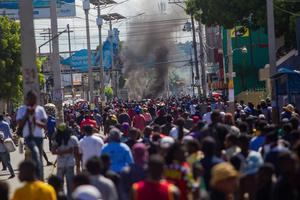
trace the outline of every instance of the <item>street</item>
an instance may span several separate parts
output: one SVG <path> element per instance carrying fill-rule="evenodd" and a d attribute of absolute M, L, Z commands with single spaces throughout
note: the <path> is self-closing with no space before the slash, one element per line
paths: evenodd
<path fill-rule="evenodd" d="M 11 158 L 11 162 L 16 175 L 17 176 L 12 179 L 8 179 L 8 178 L 10 175 L 8 170 L 6 171 L 0 171 L 0 181 L 7 181 L 8 185 L 9 183 L 10 191 L 10 195 L 13 195 L 14 191 L 18 188 L 22 186 L 22 184 L 18 179 L 18 166 L 20 162 L 24 159 L 24 153 L 22 154 L 19 153 L 18 147 L 17 146 L 17 150 L 14 152 L 10 154 Z M 45 181 L 51 174 L 55 173 L 55 169 L 54 166 L 45 166 L 46 163 L 44 159 L 43 158 L 44 166 L 44 173 Z M 49 161 L 54 163 L 55 159 L 56 156 L 53 156 L 49 151 L 48 144 L 48 140 L 44 140 L 44 149 L 48 157 Z"/>

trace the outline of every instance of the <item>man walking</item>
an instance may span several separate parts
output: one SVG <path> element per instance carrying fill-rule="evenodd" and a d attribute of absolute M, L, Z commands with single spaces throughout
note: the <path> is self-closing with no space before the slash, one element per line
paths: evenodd
<path fill-rule="evenodd" d="M 3 132 L 0 131 L 0 158 L 2 161 L 3 165 L 4 165 L 8 168 L 11 175 L 9 178 L 10 179 L 15 177 L 14 171 L 11 164 L 10 159 L 9 153 L 6 148 L 4 142 L 5 138 Z"/>
<path fill-rule="evenodd" d="M 8 122 L 5 121 L 4 116 L 5 115 L 0 115 L 0 132 L 3 132 L 4 136 L 4 140 L 8 138 L 12 138 L 11 130 L 9 125 Z M 4 163 L 6 162 L 2 161 L 3 169 L 1 170 L 6 170 L 6 165 Z M 10 157 L 8 153 L 8 160 L 10 160 Z M 0 160 L 1 162 L 1 157 Z"/>
<path fill-rule="evenodd" d="M 102 148 L 104 144 L 103 140 L 100 137 L 93 135 L 93 127 L 89 125 L 83 127 L 83 131 L 84 131 L 86 136 L 79 142 L 79 151 L 81 155 L 82 164 L 82 168 L 84 169 L 86 168 L 86 164 L 89 159 L 95 156 L 99 156 L 101 152 Z"/>
<path fill-rule="evenodd" d="M 47 116 L 45 111 L 43 107 L 37 104 L 37 94 L 30 90 L 27 94 L 25 99 L 26 105 L 21 106 L 18 110 L 16 119 L 17 119 L 19 129 L 22 130 L 22 134 L 24 138 L 25 142 L 27 146 L 31 152 L 32 160 L 36 163 L 37 169 L 37 174 L 39 179 L 43 181 L 43 166 L 42 159 L 43 145 L 44 129 L 46 128 Z"/>

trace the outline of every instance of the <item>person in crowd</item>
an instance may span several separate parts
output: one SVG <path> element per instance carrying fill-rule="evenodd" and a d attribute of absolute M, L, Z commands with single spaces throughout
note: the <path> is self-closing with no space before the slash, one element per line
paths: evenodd
<path fill-rule="evenodd" d="M 224 162 L 214 166 L 212 169 L 211 175 L 210 186 L 211 190 L 210 193 L 210 199 L 213 200 L 223 200 L 234 199 L 234 193 L 237 191 L 238 187 L 238 183 L 239 177 L 238 172 L 231 164 Z"/>
<path fill-rule="evenodd" d="M 204 122 L 206 122 L 209 126 L 212 122 L 211 118 L 212 110 L 210 106 L 207 106 L 206 112 L 203 116 L 203 118 L 202 118 Z"/>
<path fill-rule="evenodd" d="M 0 181 L 0 195 L 1 193 L 0 198 L 0 200 L 9 200 L 9 186 L 6 182 L 2 181 Z"/>
<path fill-rule="evenodd" d="M 255 200 L 271 200 L 273 195 L 272 194 L 274 187 L 274 182 L 273 178 L 274 172 L 274 168 L 272 164 L 266 163 L 265 164 L 261 166 L 258 172 L 257 177 L 256 184 L 257 182 L 257 187 L 255 195 Z"/>
<path fill-rule="evenodd" d="M 272 122 L 272 107 L 267 105 L 266 101 L 264 100 L 263 99 L 260 103 L 261 109 L 262 114 L 265 116 L 267 122 L 270 123 Z"/>
<path fill-rule="evenodd" d="M 166 179 L 176 185 L 180 191 L 181 195 L 180 200 L 187 200 L 190 196 L 194 195 L 192 194 L 193 188 L 193 180 L 191 168 L 187 162 L 186 162 L 184 146 L 179 143 L 176 143 L 171 146 L 165 159 L 166 159 L 166 168 L 164 174 Z"/>
<path fill-rule="evenodd" d="M 186 148 L 186 154 L 187 152 L 186 160 L 189 165 L 190 166 L 192 167 L 198 162 L 205 157 L 202 151 L 200 151 L 200 143 L 196 140 L 191 137 L 189 138 L 191 139 L 184 139 L 184 143 Z"/>
<path fill-rule="evenodd" d="M 102 129 L 103 125 L 103 118 L 101 114 L 99 113 L 99 109 L 97 108 L 96 107 L 93 111 L 93 118 L 95 119 L 97 126 L 99 129 L 100 130 Z"/>
<path fill-rule="evenodd" d="M 125 122 L 129 124 L 130 126 L 131 124 L 131 119 L 130 117 L 124 108 L 120 108 L 119 112 L 120 114 L 118 116 L 118 123 L 121 124 L 125 123 Z"/>
<path fill-rule="evenodd" d="M 293 105 L 291 104 L 286 105 L 284 108 L 283 106 L 283 111 L 280 115 L 280 118 L 281 120 L 286 119 L 290 120 L 295 114 L 295 109 Z"/>
<path fill-rule="evenodd" d="M 83 127 L 85 133 L 85 137 L 81 140 L 79 142 L 79 152 L 81 156 L 82 168 L 85 169 L 86 163 L 88 160 L 94 156 L 99 156 L 103 147 L 104 143 L 102 139 L 99 137 L 93 134 L 93 127 L 88 125 Z"/>
<path fill-rule="evenodd" d="M 136 128 L 131 128 L 129 131 L 128 136 L 128 140 L 124 143 L 128 145 L 131 150 L 133 146 L 137 143 L 139 138 L 140 138 L 141 134 L 140 130 Z"/>
<path fill-rule="evenodd" d="M 157 125 L 161 126 L 165 124 L 166 124 L 166 113 L 164 109 L 160 109 L 159 111 L 158 109 L 158 114 L 156 115 L 158 115 L 155 119 L 153 123 Z"/>
<path fill-rule="evenodd" d="M 118 124 L 117 118 L 114 114 L 110 113 L 109 114 L 106 120 L 105 119 L 104 128 L 104 133 L 106 136 L 109 132 L 110 128 Z"/>
<path fill-rule="evenodd" d="M 144 129 L 143 135 L 142 142 L 147 145 L 149 146 L 151 142 L 152 131 L 153 131 L 152 127 L 148 126 Z"/>
<path fill-rule="evenodd" d="M 12 134 L 11 129 L 8 123 L 4 120 L 4 116 L 2 115 L 0 115 L 0 131 L 3 132 L 4 136 L 5 139 L 10 138 L 12 138 Z"/>
<path fill-rule="evenodd" d="M 145 119 L 146 123 L 146 125 L 147 125 L 151 124 L 152 120 L 153 120 L 151 114 L 149 112 L 147 107 L 144 107 L 143 110 L 143 115 Z"/>
<path fill-rule="evenodd" d="M 266 122 L 267 121 L 259 121 L 257 122 L 256 131 L 256 136 L 252 138 L 251 137 L 250 145 L 250 149 L 254 151 L 258 151 L 263 145 L 265 142 L 266 134 L 268 130 L 269 132 L 269 128 Z"/>
<path fill-rule="evenodd" d="M 165 136 L 169 136 L 170 131 L 171 131 L 174 126 L 172 122 L 173 122 L 173 119 L 171 115 L 167 115 L 166 118 L 166 124 L 165 124 L 161 126 L 161 130 L 162 134 L 167 135 Z"/>
<path fill-rule="evenodd" d="M 56 131 L 56 108 L 54 107 L 45 107 L 45 110 L 48 117 L 47 122 L 47 126 L 46 133 L 45 133 L 49 141 L 49 150 L 51 151 L 53 137 Z"/>
<path fill-rule="evenodd" d="M 0 133 L 1 131 L 4 135 L 4 139 L 11 138 L 12 138 L 12 134 L 11 129 L 8 122 L 6 120 L 5 122 L 4 115 L 0 115 Z M 3 171 L 6 170 L 7 167 L 6 166 L 4 163 L 6 162 L 2 161 Z M 10 161 L 10 156 L 8 153 L 8 158 Z M 1 157 L 0 160 L 1 162 Z"/>
<path fill-rule="evenodd" d="M 178 118 L 176 121 L 176 126 L 172 128 L 169 134 L 172 137 L 176 140 L 177 140 L 181 141 L 185 135 L 187 135 L 189 131 L 188 130 L 184 128 L 185 120 L 182 118 Z"/>
<path fill-rule="evenodd" d="M 106 178 L 101 174 L 102 168 L 103 167 L 101 161 L 99 157 L 92 157 L 92 158 L 88 160 L 86 164 L 86 168 L 89 174 L 90 174 L 90 178 L 91 184 L 97 188 L 101 194 L 103 200 L 118 200 L 118 196 L 117 191 L 114 184 L 110 179 Z"/>
<path fill-rule="evenodd" d="M 228 161 L 230 161 L 232 157 L 241 152 L 241 150 L 239 146 L 238 145 L 238 136 L 235 134 L 231 134 L 233 133 L 229 134 L 228 134 L 225 139 L 225 148 L 222 152 L 222 156 L 223 160 Z"/>
<path fill-rule="evenodd" d="M 95 129 L 97 129 L 98 128 L 97 123 L 92 117 L 91 112 L 92 111 L 87 110 L 85 113 L 85 118 L 81 121 L 80 126 L 81 129 L 83 129 L 83 127 L 88 126 L 90 126 L 94 128 Z"/>
<path fill-rule="evenodd" d="M 80 125 L 82 121 L 83 121 L 85 117 L 85 113 L 84 110 L 80 110 L 79 116 L 76 118 L 76 122 L 79 126 Z"/>
<path fill-rule="evenodd" d="M 213 167 L 214 166 L 222 162 L 224 162 L 221 158 L 217 157 L 216 153 L 217 145 L 215 140 L 211 137 L 207 137 L 203 139 L 202 144 L 202 150 L 204 154 L 204 157 L 200 162 L 204 170 L 204 181 L 208 191 L 210 188 L 209 181 L 210 183 L 211 175 L 211 171 Z"/>
<path fill-rule="evenodd" d="M 117 173 L 111 170 L 111 161 L 109 155 L 105 154 L 102 154 L 100 157 L 101 162 L 102 166 L 101 170 L 101 174 L 105 177 L 111 180 L 114 184 L 117 189 L 119 186 L 120 179 L 120 175 Z"/>
<path fill-rule="evenodd" d="M 88 175 L 84 174 L 78 174 L 80 175 L 76 175 L 73 180 L 73 188 L 72 199 L 75 200 L 96 200 L 103 199 L 102 196 L 102 195 L 96 187 L 91 185 Z"/>
<path fill-rule="evenodd" d="M 278 158 L 279 172 L 278 180 L 274 186 L 273 197 L 274 200 L 294 199 L 298 199 L 300 198 L 299 189 L 299 171 L 297 172 L 299 165 L 298 161 L 295 155 L 289 152 L 284 152 L 280 154 Z"/>
<path fill-rule="evenodd" d="M 5 138 L 4 133 L 0 131 L 0 158 L 4 166 L 8 168 L 10 173 L 10 175 L 9 179 L 14 178 L 15 176 L 15 174 L 13 168 L 11 164 L 10 157 L 9 153 L 4 143 Z"/>
<path fill-rule="evenodd" d="M 239 147 L 241 148 L 241 152 L 239 153 L 235 156 L 236 160 L 239 160 L 239 170 L 241 174 L 240 183 L 239 194 L 240 198 L 244 198 L 246 194 L 247 196 L 248 194 L 249 199 L 255 199 L 254 195 L 256 190 L 256 184 L 252 184 L 256 182 L 256 174 L 259 169 L 263 164 L 263 158 L 262 158 L 260 153 L 253 151 L 249 149 L 249 143 L 250 139 L 249 136 L 243 135 L 238 138 Z"/>
<path fill-rule="evenodd" d="M 222 118 L 221 114 L 219 110 L 212 111 L 211 118 L 212 123 L 206 126 L 205 126 L 201 132 L 201 134 L 197 136 L 200 142 L 201 142 L 201 140 L 207 136 L 209 136 L 213 137 L 216 143 L 216 152 L 218 156 L 221 156 L 221 150 L 224 149 L 224 144 L 225 138 L 228 133 L 230 133 L 229 129 L 227 125 L 222 124 Z"/>
<path fill-rule="evenodd" d="M 194 123 L 193 118 L 191 118 L 188 112 L 184 112 L 181 117 L 184 119 L 184 128 L 188 130 L 189 130 L 193 127 Z M 178 120 L 177 118 L 176 122 Z"/>
<path fill-rule="evenodd" d="M 129 147 L 125 144 L 120 142 L 121 136 L 121 131 L 116 128 L 112 128 L 109 133 L 109 143 L 105 144 L 102 150 L 101 154 L 105 154 L 109 155 L 111 162 L 111 170 L 118 173 L 126 166 L 127 166 L 132 163 L 133 163 L 133 159 L 131 151 Z"/>
<path fill-rule="evenodd" d="M 147 124 L 145 118 L 142 113 L 142 111 L 140 107 L 138 107 L 135 109 L 135 113 L 136 113 L 134 117 L 133 118 L 133 127 L 134 127 L 140 130 L 141 131 L 143 131 L 145 128 Z"/>
<path fill-rule="evenodd" d="M 146 177 L 146 168 L 148 160 L 148 153 L 146 145 L 142 143 L 137 143 L 133 146 L 132 151 L 133 157 L 135 162 L 123 168 L 121 173 L 120 176 L 120 199 L 126 200 L 129 199 L 129 195 L 131 190 L 132 185 L 137 182 L 144 180 Z"/>
<path fill-rule="evenodd" d="M 32 161 L 23 161 L 19 166 L 19 179 L 21 182 L 25 182 L 25 185 L 24 185 L 16 190 L 13 195 L 12 200 L 22 200 L 26 199 L 31 200 L 39 199 L 48 200 L 56 200 L 56 193 L 53 187 L 39 180 L 38 179 L 37 169 L 36 164 Z"/>
<path fill-rule="evenodd" d="M 56 193 L 56 196 L 57 200 L 68 200 L 67 196 L 65 195 L 64 190 L 63 180 L 57 176 L 56 176 L 53 175 L 48 178 L 48 184 L 51 185 L 54 189 Z"/>
<path fill-rule="evenodd" d="M 230 113 L 225 113 L 224 121 L 224 125 L 225 124 L 229 126 L 229 132 L 234 134 L 238 135 L 240 134 L 240 130 L 235 126 L 235 123 L 233 115 Z"/>
<path fill-rule="evenodd" d="M 79 143 L 77 137 L 72 135 L 71 131 L 65 123 L 63 123 L 58 126 L 57 132 L 54 139 L 54 145 L 53 143 L 52 153 L 57 156 L 57 176 L 63 180 L 66 178 L 68 196 L 71 197 L 71 183 L 75 173 L 74 170 L 75 165 L 76 167 L 76 172 L 79 173 L 80 171 L 79 147 Z"/>
<path fill-rule="evenodd" d="M 37 173 L 39 180 L 43 180 L 44 177 L 43 170 L 42 156 L 43 152 L 43 143 L 44 131 L 46 127 L 46 123 L 48 118 L 46 114 L 45 109 L 41 106 L 37 104 L 37 94 L 33 91 L 29 91 L 26 95 L 26 105 L 21 106 L 18 110 L 16 118 L 18 123 L 18 130 L 22 131 L 22 135 L 24 138 L 26 146 L 30 149 L 31 155 L 32 160 L 36 163 L 37 167 Z"/>
<path fill-rule="evenodd" d="M 162 157 L 158 155 L 154 155 L 150 157 L 148 165 L 148 176 L 146 180 L 138 182 L 133 184 L 132 188 L 131 197 L 130 199 L 135 200 L 150 200 L 154 199 L 173 200 L 179 200 L 180 198 L 180 193 L 176 186 L 168 182 L 163 179 L 164 167 L 164 161 Z"/>

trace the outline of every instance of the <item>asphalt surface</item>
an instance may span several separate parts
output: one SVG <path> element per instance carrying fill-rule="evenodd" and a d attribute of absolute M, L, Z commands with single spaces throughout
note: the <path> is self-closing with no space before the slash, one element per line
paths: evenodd
<path fill-rule="evenodd" d="M 14 195 L 13 194 L 15 190 L 23 185 L 24 184 L 19 181 L 18 176 L 19 172 L 18 171 L 18 165 L 23 161 L 25 157 L 25 153 L 21 154 L 19 153 L 19 149 L 17 146 L 17 150 L 14 152 L 10 154 L 12 166 L 15 172 L 16 175 L 17 176 L 12 179 L 8 179 L 8 178 L 10 175 L 9 171 L 1 171 L 2 169 L 2 164 L 0 164 L 0 181 L 5 181 L 9 184 L 10 190 L 10 195 Z M 44 177 L 46 182 L 47 180 L 47 178 L 53 174 L 57 173 L 56 172 L 56 170 L 54 166 L 46 166 L 46 162 L 43 158 L 44 170 Z M 50 152 L 48 146 L 48 140 L 45 139 L 44 142 L 44 150 L 46 153 L 50 162 L 55 162 L 56 156 L 53 156 Z"/>

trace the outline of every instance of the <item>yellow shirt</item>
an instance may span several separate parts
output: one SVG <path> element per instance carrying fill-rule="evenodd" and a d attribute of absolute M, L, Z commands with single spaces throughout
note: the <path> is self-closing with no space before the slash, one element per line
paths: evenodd
<path fill-rule="evenodd" d="M 40 181 L 33 181 L 35 182 L 30 182 L 26 184 L 22 187 L 16 190 L 16 191 L 13 196 L 12 200 L 56 200 L 56 195 L 55 191 L 52 186 Z"/>

